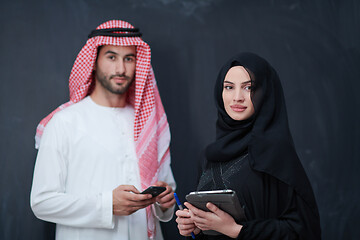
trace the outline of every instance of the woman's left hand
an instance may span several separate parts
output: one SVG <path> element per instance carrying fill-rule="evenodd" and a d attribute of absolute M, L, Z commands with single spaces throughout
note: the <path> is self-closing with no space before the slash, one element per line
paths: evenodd
<path fill-rule="evenodd" d="M 202 230 L 214 230 L 230 237 L 235 238 L 239 235 L 240 231 L 241 231 L 242 225 L 237 224 L 233 218 L 227 213 L 223 211 L 213 204 L 209 202 L 206 206 L 211 212 L 206 212 L 202 210 L 195 207 L 189 203 L 185 201 L 185 205 L 190 211 L 191 217 L 198 228 Z"/>

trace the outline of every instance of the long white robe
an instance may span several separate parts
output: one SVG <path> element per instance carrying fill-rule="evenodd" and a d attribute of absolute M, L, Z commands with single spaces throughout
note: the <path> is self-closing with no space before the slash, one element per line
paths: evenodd
<path fill-rule="evenodd" d="M 146 210 L 142 209 L 129 216 L 112 216 L 112 190 L 121 185 L 133 185 L 141 192 L 141 186 L 138 165 L 133 138 L 133 131 L 134 111 L 132 107 L 128 106 L 124 108 L 111 108 L 98 105 L 92 101 L 91 97 L 87 97 L 81 101 L 55 114 L 44 130 L 35 166 L 31 196 L 31 206 L 34 213 L 40 219 L 56 223 L 56 239 L 89 240 L 93 239 L 140 240 L 147 239 Z M 153 203 L 152 207 L 156 217 L 156 240 L 163 240 L 158 219 L 162 221 L 170 221 L 173 215 L 174 207 L 163 213 L 157 205 Z M 175 183 L 169 163 L 165 163 L 159 173 L 158 180 L 166 182 L 175 190 Z"/>

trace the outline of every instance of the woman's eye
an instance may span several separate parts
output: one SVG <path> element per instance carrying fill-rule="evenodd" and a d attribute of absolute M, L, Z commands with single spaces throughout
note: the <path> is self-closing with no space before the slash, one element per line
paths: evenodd
<path fill-rule="evenodd" d="M 231 88 L 232 90 L 232 86 L 224 86 L 224 89 L 230 90 Z"/>
<path fill-rule="evenodd" d="M 250 86 L 245 86 L 244 89 L 248 91 L 252 90 L 251 89 L 251 86 L 249 85 Z"/>

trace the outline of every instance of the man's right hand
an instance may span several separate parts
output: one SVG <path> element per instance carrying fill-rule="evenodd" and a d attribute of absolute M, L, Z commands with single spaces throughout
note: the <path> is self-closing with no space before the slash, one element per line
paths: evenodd
<path fill-rule="evenodd" d="M 140 209 L 144 208 L 152 204 L 156 201 L 156 198 L 152 198 L 152 194 L 140 194 L 140 192 L 132 185 L 121 185 L 119 186 L 113 190 L 113 214 L 116 215 L 122 216 L 129 215 L 135 212 Z"/>

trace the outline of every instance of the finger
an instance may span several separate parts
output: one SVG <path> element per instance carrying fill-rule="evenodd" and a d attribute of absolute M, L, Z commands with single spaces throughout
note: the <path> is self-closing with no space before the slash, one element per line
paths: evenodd
<path fill-rule="evenodd" d="M 194 226 L 194 223 L 192 219 L 188 218 L 184 218 L 178 217 L 175 221 L 179 224 L 185 225 L 189 225 Z"/>
<path fill-rule="evenodd" d="M 185 210 L 178 210 L 175 212 L 176 216 L 184 218 L 190 218 L 190 214 L 189 211 L 184 209 Z"/>
<path fill-rule="evenodd" d="M 179 233 L 183 236 L 190 236 L 192 231 L 190 230 L 181 230 L 178 226 L 179 230 Z"/>
<path fill-rule="evenodd" d="M 210 202 L 209 201 L 206 205 L 206 206 L 209 210 L 217 215 L 219 214 L 221 210 L 214 204 Z"/>
<path fill-rule="evenodd" d="M 143 194 L 139 193 L 135 194 L 133 193 L 129 193 L 129 195 L 127 195 L 129 198 L 129 200 L 137 202 L 140 201 L 147 201 L 145 200 L 151 201 L 155 201 L 155 199 L 151 200 L 149 199 L 153 198 L 151 194 Z"/>
<path fill-rule="evenodd" d="M 147 194 L 143 196 L 142 194 L 135 194 L 141 196 L 124 196 L 124 200 L 125 200 L 129 201 L 131 205 L 136 206 L 149 203 L 154 203 L 155 201 L 155 199 L 152 199 L 151 194 L 150 195 L 150 196 Z M 133 195 L 135 195 L 134 193 Z"/>
<path fill-rule="evenodd" d="M 189 225 L 185 224 L 178 224 L 178 228 L 183 231 L 192 231 L 197 227 L 193 224 Z"/>
<path fill-rule="evenodd" d="M 136 209 L 137 210 L 144 208 L 145 208 L 150 205 L 154 203 L 155 202 L 143 201 L 141 202 L 133 202 L 131 206 L 132 207 Z"/>
<path fill-rule="evenodd" d="M 165 208 L 169 208 L 173 207 L 176 202 L 176 201 L 177 200 L 173 199 L 170 201 L 165 203 L 161 203 L 161 206 Z"/>
<path fill-rule="evenodd" d="M 197 227 L 198 224 L 204 224 L 208 222 L 209 221 L 205 218 L 195 215 L 191 212 L 190 211 L 191 217 L 191 219 Z"/>
<path fill-rule="evenodd" d="M 195 208 L 193 205 L 188 202 L 184 202 L 184 204 L 188 209 Z"/>
<path fill-rule="evenodd" d="M 204 231 L 206 230 L 210 230 L 210 228 L 205 225 L 201 224 L 199 225 L 197 225 L 195 226 Z"/>
<path fill-rule="evenodd" d="M 142 200 L 140 199 L 134 199 L 129 201 L 129 205 L 134 207 L 138 207 L 143 208 L 152 204 L 155 203 L 155 199 L 151 198 L 149 199 Z"/>
<path fill-rule="evenodd" d="M 170 195 L 172 196 L 170 197 L 174 197 L 172 186 L 171 188 L 170 186 L 166 184 L 166 185 L 162 187 L 166 187 L 166 190 L 159 195 L 158 198 L 161 198 L 167 195 L 171 196 Z"/>
<path fill-rule="evenodd" d="M 197 225 L 200 224 L 205 224 L 209 221 L 207 220 L 209 219 L 201 217 L 196 215 L 192 216 L 191 219 L 195 222 L 193 223 Z"/>
<path fill-rule="evenodd" d="M 187 225 L 179 224 L 177 226 L 179 230 L 180 234 L 185 235 L 183 234 L 188 235 L 190 235 L 192 231 L 193 232 L 196 228 L 197 227 L 193 224 L 191 225 Z"/>
<path fill-rule="evenodd" d="M 157 181 L 154 185 L 155 186 L 160 186 L 165 187 L 169 185 L 165 182 L 161 181 Z"/>
<path fill-rule="evenodd" d="M 222 210 L 214 204 L 213 204 L 209 202 L 210 203 L 207 203 L 206 207 L 214 214 L 218 217 L 221 218 L 225 218 L 228 214 L 229 216 L 229 214 Z"/>
<path fill-rule="evenodd" d="M 139 192 L 135 186 L 131 185 L 121 185 L 119 186 L 113 190 L 113 194 L 114 193 L 117 195 L 122 195 L 126 197 L 126 198 L 130 200 L 133 195 L 139 193 Z"/>
<path fill-rule="evenodd" d="M 119 186 L 119 187 L 113 190 L 113 198 L 115 199 L 123 205 L 128 204 L 128 205 L 132 205 L 132 204 L 128 202 L 139 201 L 149 199 L 151 199 L 151 195 L 146 195 L 136 194 L 131 191 L 131 189 L 135 190 L 137 188 L 133 188 L 130 186 Z"/>
<path fill-rule="evenodd" d="M 131 185 L 121 185 L 118 187 L 122 190 L 135 193 L 140 193 L 139 191 L 135 186 Z"/>
<path fill-rule="evenodd" d="M 160 199 L 167 196 L 170 198 L 174 198 L 174 194 L 172 193 L 174 193 L 170 187 L 168 188 L 163 192 L 156 197 L 159 199 Z"/>
<path fill-rule="evenodd" d="M 165 203 L 175 200 L 173 192 L 171 192 L 165 195 L 159 195 L 156 199 L 156 201 L 162 204 Z"/>
<path fill-rule="evenodd" d="M 164 209 L 168 209 L 173 207 L 175 203 L 176 202 L 166 202 L 168 203 L 160 204 L 160 208 L 161 207 Z"/>
<path fill-rule="evenodd" d="M 138 209 L 139 208 L 129 207 L 125 209 L 120 210 L 122 209 L 114 210 L 114 215 L 130 215 L 137 211 Z"/>
<path fill-rule="evenodd" d="M 204 216 L 204 215 L 206 212 L 195 207 L 189 203 L 187 202 L 184 203 L 187 208 L 192 212 L 193 212 L 194 215 L 200 216 Z"/>

